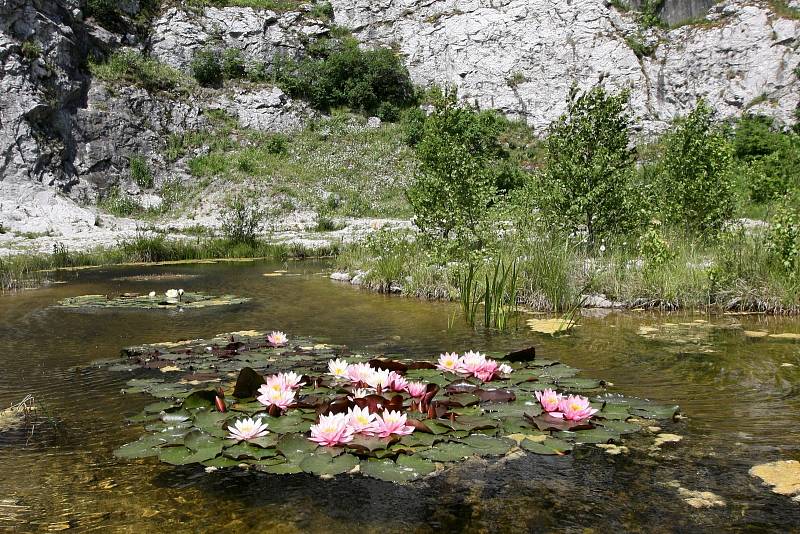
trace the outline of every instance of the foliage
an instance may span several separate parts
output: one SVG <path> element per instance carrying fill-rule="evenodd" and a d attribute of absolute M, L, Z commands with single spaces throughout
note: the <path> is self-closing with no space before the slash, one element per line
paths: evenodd
<path fill-rule="evenodd" d="M 405 108 L 415 103 L 416 94 L 408 72 L 402 61 L 395 52 L 389 49 L 362 50 L 354 38 L 322 40 L 313 48 L 311 57 L 299 60 L 286 59 L 275 66 L 275 77 L 278 85 L 289 95 L 308 100 L 313 107 L 325 111 L 345 105 L 352 110 L 374 115 L 381 109 L 387 120 L 396 118 L 390 115 L 388 104 L 397 109 Z"/>
<path fill-rule="evenodd" d="M 113 53 L 105 63 L 90 63 L 90 71 L 96 77 L 104 81 L 122 85 L 129 84 L 138 86 L 150 92 L 157 92 L 161 91 L 168 92 L 180 89 L 185 83 L 185 79 L 179 71 L 161 63 L 152 58 L 146 57 L 133 50 L 126 50 Z"/>
<path fill-rule="evenodd" d="M 633 192 L 629 186 L 633 165 L 632 153 L 628 146 L 629 117 L 625 109 L 628 101 L 628 92 L 610 95 L 600 86 L 579 95 L 574 91 L 568 102 L 568 111 L 551 125 L 547 145 L 547 167 L 539 174 L 537 197 L 544 219 L 571 233 L 585 228 L 590 244 L 599 237 L 622 232 L 630 228 L 633 214 L 632 201 Z"/>
<path fill-rule="evenodd" d="M 792 189 L 800 187 L 800 136 L 796 133 L 786 133 L 779 130 L 774 123 L 773 118 L 752 115 L 744 117 L 737 122 L 733 144 L 736 157 L 743 163 L 740 164 L 752 200 L 758 203 L 765 203 L 779 199 Z"/>
<path fill-rule="evenodd" d="M 401 116 L 401 124 L 403 131 L 404 141 L 410 146 L 416 146 L 422 139 L 424 132 L 425 122 L 427 115 L 423 110 L 415 106 L 404 111 Z"/>
<path fill-rule="evenodd" d="M 147 160 L 140 156 L 134 156 L 130 158 L 129 165 L 131 177 L 137 185 L 142 188 L 152 188 L 154 184 L 154 177 Z"/>
<path fill-rule="evenodd" d="M 265 211 L 260 208 L 254 195 L 250 195 L 239 193 L 229 198 L 222 213 L 222 230 L 227 239 L 235 243 L 251 244 L 256 242 L 261 225 L 266 216 Z"/>
<path fill-rule="evenodd" d="M 196 51 L 190 64 L 190 68 L 192 75 L 200 85 L 208 87 L 217 87 L 221 85 L 224 79 L 223 74 L 222 56 L 219 51 L 211 49 L 201 49 Z"/>
<path fill-rule="evenodd" d="M 33 40 L 27 40 L 22 43 L 21 50 L 22 56 L 29 61 L 33 61 L 40 58 L 42 54 L 42 50 L 41 45 L 37 42 Z"/>
<path fill-rule="evenodd" d="M 245 61 L 240 50 L 236 48 L 231 48 L 226 50 L 222 53 L 221 62 L 221 74 L 224 79 L 230 80 L 243 78 L 246 72 Z"/>
<path fill-rule="evenodd" d="M 665 22 L 661 19 L 660 14 L 661 9 L 664 3 L 664 0 L 643 0 L 640 13 L 638 19 L 640 25 L 645 28 L 652 28 L 657 27 L 662 28 L 666 26 Z"/>
<path fill-rule="evenodd" d="M 795 278 L 800 277 L 800 194 L 796 191 L 791 194 L 787 194 L 780 203 L 771 225 L 768 240 L 770 248 L 777 256 L 790 277 Z"/>
<path fill-rule="evenodd" d="M 701 100 L 693 111 L 684 119 L 676 124 L 666 136 L 662 166 L 661 187 L 665 216 L 670 223 L 683 227 L 686 231 L 700 234 L 711 231 L 718 231 L 726 220 L 733 214 L 734 198 L 733 177 L 731 171 L 731 147 L 722 130 L 713 123 L 713 111 Z"/>
<path fill-rule="evenodd" d="M 141 213 L 145 210 L 136 200 L 122 191 L 116 186 L 109 189 L 100 199 L 98 203 L 99 207 L 107 212 L 119 217 L 127 217 Z"/>

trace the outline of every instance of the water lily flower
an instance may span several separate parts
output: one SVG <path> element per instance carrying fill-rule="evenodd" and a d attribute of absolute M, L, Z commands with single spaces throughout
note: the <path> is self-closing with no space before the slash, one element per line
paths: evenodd
<path fill-rule="evenodd" d="M 599 411 L 591 407 L 588 398 L 578 395 L 569 395 L 568 397 L 562 398 L 559 404 L 559 410 L 565 419 L 573 421 L 578 421 L 587 419 Z"/>
<path fill-rule="evenodd" d="M 406 390 L 411 397 L 416 398 L 420 398 L 426 393 L 427 389 L 427 384 L 420 382 L 407 382 Z"/>
<path fill-rule="evenodd" d="M 457 353 L 446 353 L 441 354 L 437 363 L 436 368 L 440 370 L 445 371 L 456 373 L 459 368 L 460 359 Z"/>
<path fill-rule="evenodd" d="M 390 371 L 386 369 L 379 370 L 374 370 L 367 379 L 366 382 L 370 387 L 374 388 L 379 391 L 385 389 L 389 388 L 391 383 Z"/>
<path fill-rule="evenodd" d="M 398 392 L 405 391 L 408 384 L 408 380 L 405 377 L 394 371 L 389 373 L 389 388 L 393 391 Z"/>
<path fill-rule="evenodd" d="M 262 419 L 246 418 L 235 421 L 234 426 L 228 426 L 229 434 L 227 439 L 233 439 L 239 441 L 247 441 L 265 436 L 269 433 L 267 429 L 268 424 L 262 422 Z"/>
<path fill-rule="evenodd" d="M 484 362 L 479 369 L 472 374 L 479 379 L 484 382 L 488 382 L 492 380 L 497 372 L 499 365 L 495 360 L 489 359 L 485 359 Z"/>
<path fill-rule="evenodd" d="M 257 398 L 257 400 L 268 407 L 273 405 L 282 410 L 284 410 L 293 404 L 295 400 L 295 392 L 290 389 L 276 389 L 267 385 L 263 385 L 258 389 L 260 394 Z"/>
<path fill-rule="evenodd" d="M 487 361 L 485 355 L 474 351 L 468 351 L 459 359 L 458 366 L 458 371 L 465 374 L 472 375 L 482 371 Z"/>
<path fill-rule="evenodd" d="M 405 435 L 410 434 L 414 431 L 414 427 L 406 425 L 407 418 L 406 414 L 402 414 L 398 411 L 385 411 L 380 419 L 379 417 L 377 435 L 380 437 L 387 437 L 393 434 L 400 435 Z"/>
<path fill-rule="evenodd" d="M 545 412 L 558 412 L 560 403 L 563 398 L 563 395 L 558 393 L 550 388 L 548 388 L 542 391 L 536 391 L 535 395 Z"/>
<path fill-rule="evenodd" d="M 165 292 L 166 297 L 169 299 L 174 299 L 178 298 L 179 292 L 175 289 L 170 289 Z"/>
<path fill-rule="evenodd" d="M 319 423 L 311 426 L 311 435 L 309 439 L 323 446 L 334 446 L 352 441 L 353 437 L 353 430 L 349 424 L 349 416 L 345 413 L 337 413 L 339 414 L 321 415 L 319 419 Z"/>
<path fill-rule="evenodd" d="M 504 363 L 499 366 L 497 370 L 498 370 L 498 372 L 504 375 L 508 375 L 512 373 L 513 373 L 514 369 L 509 365 Z"/>
<path fill-rule="evenodd" d="M 364 398 L 369 395 L 373 394 L 373 390 L 364 388 L 357 388 L 352 391 L 351 395 L 347 396 L 351 400 L 358 398 Z"/>
<path fill-rule="evenodd" d="M 367 407 L 361 408 L 357 407 L 351 408 L 347 411 L 348 423 L 354 433 L 359 433 L 370 436 L 374 435 L 378 431 L 379 421 L 378 423 L 379 416 L 374 413 L 370 413 Z"/>
<path fill-rule="evenodd" d="M 350 364 L 347 369 L 347 375 L 351 382 L 357 384 L 359 383 L 366 384 L 368 379 L 371 377 L 375 370 L 366 363 Z"/>
<path fill-rule="evenodd" d="M 272 346 L 277 347 L 282 346 L 288 343 L 288 338 L 283 332 L 279 331 L 273 331 L 267 336 L 267 340 Z"/>
<path fill-rule="evenodd" d="M 329 372 L 327 373 L 337 379 L 348 379 L 348 368 L 349 366 L 347 361 L 342 359 L 329 360 L 328 366 Z"/>
<path fill-rule="evenodd" d="M 148 295 L 149 298 L 154 298 L 156 296 L 156 292 L 154 291 L 150 291 Z"/>
<path fill-rule="evenodd" d="M 300 387 L 300 383 L 302 380 L 302 376 L 292 371 L 287 372 L 281 372 L 275 375 L 276 379 L 283 387 L 283 389 L 296 389 Z"/>

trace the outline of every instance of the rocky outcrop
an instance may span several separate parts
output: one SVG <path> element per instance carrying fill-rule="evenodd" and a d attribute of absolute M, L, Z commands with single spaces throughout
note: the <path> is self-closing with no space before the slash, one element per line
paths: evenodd
<path fill-rule="evenodd" d="M 208 109 L 219 109 L 237 118 L 241 127 L 265 131 L 289 133 L 300 130 L 314 112 L 304 103 L 292 100 L 277 87 L 267 88 L 260 87 L 251 89 L 241 88 L 235 91 L 230 91 L 219 96 L 208 105 Z"/>
<path fill-rule="evenodd" d="M 634 41 L 646 38 L 632 16 L 621 13 L 601 0 L 577 2 L 553 2 L 549 0 L 448 0 L 433 2 L 426 0 L 333 0 L 337 23 L 350 28 L 363 42 L 381 46 L 394 46 L 404 55 L 413 79 L 420 84 L 456 85 L 462 98 L 484 108 L 495 108 L 511 116 L 523 117 L 540 132 L 566 108 L 565 100 L 573 83 L 584 89 L 600 82 L 612 90 L 631 89 L 631 105 L 647 132 L 660 131 L 676 116 L 687 113 L 702 96 L 724 117 L 752 111 L 771 115 L 788 124 L 794 122 L 800 88 L 795 69 L 800 62 L 797 52 L 800 21 L 781 18 L 759 2 L 732 0 L 713 6 L 706 24 L 683 27 L 652 36 L 658 47 L 648 56 L 632 48 Z"/>
<path fill-rule="evenodd" d="M 719 0 L 662 0 L 660 3 L 654 0 L 650 0 L 651 4 L 656 6 L 658 16 L 668 25 L 674 25 L 695 19 L 699 17 L 705 16 L 708 11 Z M 647 5 L 648 0 L 632 0 L 627 4 L 634 9 L 641 9 Z"/>
<path fill-rule="evenodd" d="M 302 12 L 292 12 L 279 15 L 271 11 L 248 8 L 229 7 L 225 8 L 206 8 L 200 11 L 175 8 L 168 9 L 153 23 L 150 46 L 153 55 L 163 62 L 179 69 L 186 70 L 196 52 L 202 48 L 239 49 L 247 60 L 269 65 L 279 56 L 298 58 L 303 54 L 308 43 L 328 33 L 330 28 L 320 22 L 306 18 Z"/>

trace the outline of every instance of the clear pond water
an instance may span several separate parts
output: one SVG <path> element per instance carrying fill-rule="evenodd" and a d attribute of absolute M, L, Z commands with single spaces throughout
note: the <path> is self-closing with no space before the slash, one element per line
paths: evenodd
<path fill-rule="evenodd" d="M 62 530 L 81 532 L 436 532 L 800 532 L 800 504 L 773 493 L 747 472 L 754 465 L 774 460 L 800 459 L 800 342 L 744 336 L 744 330 L 800 333 L 799 322 L 780 318 L 737 316 L 714 318 L 643 313 L 614 313 L 604 317 L 584 317 L 572 336 L 557 338 L 536 334 L 522 327 L 508 335 L 473 332 L 458 321 L 448 330 L 448 318 L 457 308 L 453 305 L 378 295 L 327 280 L 324 262 L 271 263 L 257 262 L 110 268 L 64 273 L 64 283 L 44 289 L 0 296 L 0 405 L 7 406 L 31 393 L 61 425 L 56 433 L 44 424 L 26 440 L 17 435 L 0 436 L 0 532 L 36 532 Z M 506 461 L 470 461 L 439 476 L 403 487 L 361 477 L 342 476 L 326 481 L 307 475 L 281 476 L 242 472 L 206 474 L 201 467 L 176 468 L 148 460 L 128 462 L 113 458 L 113 449 L 140 436 L 141 428 L 123 422 L 153 400 L 150 396 L 119 394 L 130 375 L 85 367 L 92 360 L 117 357 L 122 346 L 212 336 L 220 332 L 276 329 L 359 350 L 431 358 L 446 350 L 504 350 L 536 345 L 538 354 L 583 369 L 582 375 L 612 381 L 611 391 L 680 405 L 686 418 L 664 426 L 664 431 L 684 436 L 681 442 L 652 450 L 652 434 L 626 439 L 630 454 L 614 456 L 588 444 L 563 457 L 526 456 Z M 253 298 L 247 305 L 192 310 L 71 310 L 52 307 L 60 299 L 81 294 L 162 291 L 174 287 L 217 294 L 230 293 Z M 721 507 L 695 508 L 686 503 L 687 491 L 709 491 L 725 502 Z M 131 277 L 158 274 L 189 275 L 182 280 L 139 280 Z M 288 270 L 281 276 L 263 277 L 274 270 Z"/>

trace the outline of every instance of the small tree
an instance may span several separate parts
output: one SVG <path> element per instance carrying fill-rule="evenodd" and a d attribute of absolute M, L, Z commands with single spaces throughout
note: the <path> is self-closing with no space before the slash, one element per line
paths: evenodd
<path fill-rule="evenodd" d="M 259 208 L 253 195 L 238 194 L 228 199 L 222 213 L 222 230 L 226 238 L 235 243 L 254 244 L 257 240 L 260 227 L 265 217 L 265 212 Z"/>
<path fill-rule="evenodd" d="M 214 87 L 222 84 L 223 78 L 222 58 L 218 51 L 209 49 L 204 49 L 196 51 L 190 64 L 190 68 L 193 76 L 198 82 L 202 86 Z"/>
<path fill-rule="evenodd" d="M 420 173 L 406 194 L 415 212 L 415 223 L 425 236 L 439 240 L 455 238 L 461 247 L 481 246 L 485 236 L 483 230 L 490 206 L 495 202 L 498 194 L 497 184 L 504 181 L 503 174 L 509 168 L 501 162 L 505 153 L 497 141 L 501 127 L 497 115 L 488 112 L 480 113 L 473 109 L 458 104 L 454 93 L 448 93 L 437 103 L 434 113 L 425 120 L 423 132 L 416 152 L 420 161 Z"/>
<path fill-rule="evenodd" d="M 543 217 L 568 231 L 586 229 L 590 243 L 594 242 L 597 236 L 623 231 L 632 217 L 628 204 L 629 186 L 634 157 L 628 146 L 629 117 L 625 109 L 628 101 L 628 92 L 610 96 L 601 86 L 577 96 L 574 90 L 568 103 L 568 111 L 552 124 L 547 142 L 547 165 L 540 176 L 538 196 Z"/>
<path fill-rule="evenodd" d="M 713 121 L 713 111 L 701 100 L 689 115 L 675 125 L 665 138 L 665 150 L 662 163 L 661 188 L 662 204 L 667 220 L 694 233 L 700 233 L 719 230 L 727 218 L 732 215 L 734 207 L 734 190 L 731 170 L 732 152 L 730 144 L 723 132 Z"/>

